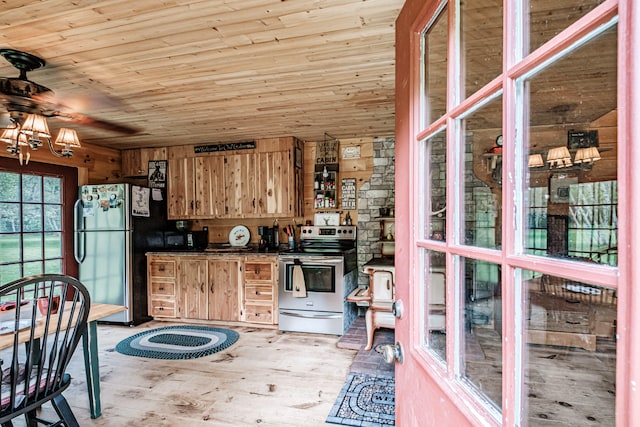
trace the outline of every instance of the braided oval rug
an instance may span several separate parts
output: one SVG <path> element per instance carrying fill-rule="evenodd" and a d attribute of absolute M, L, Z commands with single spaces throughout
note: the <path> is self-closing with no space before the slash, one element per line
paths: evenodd
<path fill-rule="evenodd" d="M 238 340 L 239 334 L 235 331 L 229 329 L 192 325 L 184 325 L 180 326 L 170 326 L 143 331 L 123 340 L 116 345 L 116 351 L 122 354 L 141 357 L 160 359 L 188 359 L 197 358 L 213 354 L 229 347 Z"/>

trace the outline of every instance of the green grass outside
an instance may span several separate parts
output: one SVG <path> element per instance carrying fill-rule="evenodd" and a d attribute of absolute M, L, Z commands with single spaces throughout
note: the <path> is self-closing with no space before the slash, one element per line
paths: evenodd
<path fill-rule="evenodd" d="M 43 234 L 37 233 L 32 234 L 24 234 L 24 253 L 21 257 L 20 246 L 20 234 L 4 234 L 0 235 L 0 284 L 8 283 L 21 277 L 44 273 L 60 273 L 62 261 L 61 256 L 61 236 L 58 234 L 44 234 L 45 255 L 50 258 L 45 260 L 43 269 L 43 257 L 42 252 L 43 238 Z M 21 272 L 21 264 L 24 271 Z"/>

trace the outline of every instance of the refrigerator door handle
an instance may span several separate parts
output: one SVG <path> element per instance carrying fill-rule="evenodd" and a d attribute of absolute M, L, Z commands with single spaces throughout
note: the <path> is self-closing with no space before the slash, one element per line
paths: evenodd
<path fill-rule="evenodd" d="M 86 256 L 84 249 L 86 241 L 86 234 L 79 221 L 79 211 L 82 200 L 77 200 L 74 205 L 74 223 L 75 227 L 74 240 L 74 257 L 77 263 L 81 264 L 84 260 Z"/>

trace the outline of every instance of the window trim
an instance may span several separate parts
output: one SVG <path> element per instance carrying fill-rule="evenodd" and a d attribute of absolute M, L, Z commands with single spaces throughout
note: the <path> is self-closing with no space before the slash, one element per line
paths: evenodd
<path fill-rule="evenodd" d="M 27 165 L 20 165 L 18 161 L 14 158 L 0 157 L 0 170 L 8 172 L 21 174 L 26 173 L 42 176 L 49 176 L 61 178 L 63 182 L 62 191 L 62 222 L 61 226 L 62 236 L 62 273 L 75 277 L 78 275 L 78 267 L 73 255 L 73 247 L 74 243 L 73 234 L 74 229 L 73 218 L 73 212 L 74 204 L 77 199 L 78 177 L 78 172 L 76 168 L 30 161 Z"/>

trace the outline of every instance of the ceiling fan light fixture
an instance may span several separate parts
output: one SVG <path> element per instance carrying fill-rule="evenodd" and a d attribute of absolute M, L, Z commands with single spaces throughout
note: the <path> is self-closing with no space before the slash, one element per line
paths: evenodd
<path fill-rule="evenodd" d="M 81 147 L 76 131 L 74 129 L 66 128 L 60 128 L 59 132 L 54 144 L 63 146 L 61 154 L 66 157 L 71 157 L 73 153 L 73 147 Z"/>
<path fill-rule="evenodd" d="M 28 141 L 29 145 L 32 150 L 37 150 L 42 144 L 41 138 L 49 139 L 51 137 L 45 117 L 37 114 L 29 114 L 25 120 L 21 127 L 21 132 L 28 136 Z"/>

